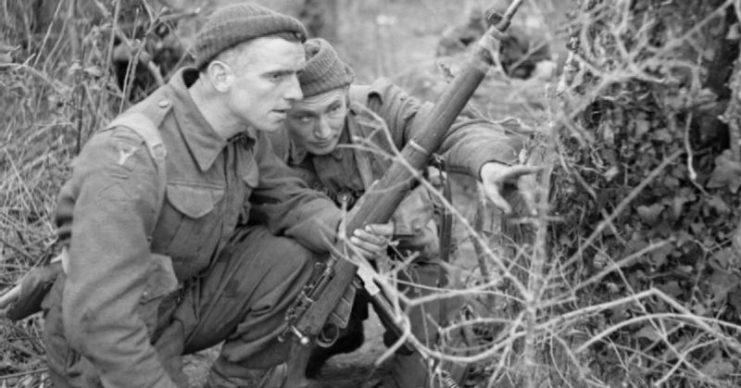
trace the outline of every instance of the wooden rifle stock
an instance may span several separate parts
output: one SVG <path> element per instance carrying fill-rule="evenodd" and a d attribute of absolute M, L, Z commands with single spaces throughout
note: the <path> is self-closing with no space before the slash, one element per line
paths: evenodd
<path fill-rule="evenodd" d="M 439 148 L 446 134 L 477 88 L 494 62 L 493 51 L 498 48 L 497 43 L 522 1 L 515 0 L 505 13 L 489 13 L 488 20 L 496 22 L 477 43 L 460 73 L 452 80 L 427 116 L 415 122 L 416 127 L 412 132 L 416 134 L 401 151 L 404 160 L 395 160 L 382 178 L 371 185 L 348 215 L 344 228 L 347 236 L 351 236 L 353 231 L 366 225 L 387 222 L 410 189 L 415 177 L 414 171 L 426 167 L 432 153 Z M 289 311 L 287 317 L 289 327 L 287 331 L 297 336 L 301 344 L 307 345 L 318 335 L 347 290 L 354 282 L 363 283 L 355 277 L 358 267 L 349 260 L 340 256 L 346 250 L 341 240 L 327 263 L 326 268 L 319 281 L 309 285 Z M 360 262 L 366 259 L 353 257 L 354 261 Z"/>

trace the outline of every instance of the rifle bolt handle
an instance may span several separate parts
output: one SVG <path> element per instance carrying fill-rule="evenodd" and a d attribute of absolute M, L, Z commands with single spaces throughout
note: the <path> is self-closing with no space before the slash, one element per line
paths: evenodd
<path fill-rule="evenodd" d="M 295 336 L 299 339 L 299 343 L 304 346 L 305 346 L 309 345 L 310 341 L 310 339 L 297 329 L 295 326 L 291 325 L 291 329 Z"/>

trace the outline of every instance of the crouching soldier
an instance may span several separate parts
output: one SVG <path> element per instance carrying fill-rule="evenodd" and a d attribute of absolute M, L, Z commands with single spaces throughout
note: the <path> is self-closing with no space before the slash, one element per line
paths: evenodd
<path fill-rule="evenodd" d="M 215 11 L 198 35 L 195 44 L 196 65 L 177 72 L 169 83 L 119 117 L 109 127 L 93 136 L 74 163 L 73 175 L 61 191 L 55 220 L 68 247 L 61 273 L 43 303 L 45 317 L 44 340 L 48 354 L 49 373 L 55 387 L 165 387 L 188 386 L 180 366 L 180 356 L 224 342 L 212 369 L 206 385 L 213 387 L 281 386 L 280 366 L 287 358 L 290 341 L 280 342 L 277 337 L 284 330 L 286 309 L 312 274 L 312 260 L 331 248 L 342 216 L 333 202 L 295 178 L 273 152 L 266 134 L 280 128 L 294 102 L 303 98 L 296 74 L 304 67 L 305 28 L 295 19 L 254 4 L 238 3 Z M 360 232 L 355 237 L 371 256 L 386 248 L 383 237 Z M 266 224 L 247 224 L 252 206 L 266 215 Z"/>
<path fill-rule="evenodd" d="M 276 152 L 283 157 L 299 176 L 316 189 L 326 193 L 341 207 L 350 207 L 389 166 L 395 149 L 401 149 L 415 134 L 415 121 L 424 120 L 432 105 L 418 101 L 387 80 L 381 79 L 369 85 L 355 85 L 353 70 L 340 59 L 327 41 L 320 39 L 311 39 L 305 44 L 307 64 L 299 76 L 304 99 L 294 104 L 285 123 L 286 131 L 271 133 Z M 504 184 L 520 175 L 532 172 L 530 167 L 515 166 L 520 145 L 518 141 L 506 135 L 502 129 L 487 121 L 460 119 L 449 131 L 439 151 L 451 171 L 465 172 L 481 180 L 487 193 L 496 204 L 506 209 L 508 205 L 498 193 Z M 446 275 L 440 262 L 436 220 L 432 216 L 430 199 L 423 190 L 416 189 L 394 214 L 394 230 L 386 230 L 382 233 L 394 233 L 400 242 L 391 256 L 399 258 L 413 254 L 417 256 L 409 266 L 398 265 L 400 289 L 412 298 L 425 295 L 446 284 Z M 309 377 L 316 375 L 324 361 L 335 354 L 356 349 L 363 343 L 363 322 L 368 316 L 368 298 L 359 293 L 354 305 L 351 320 L 346 331 L 332 348 L 315 348 L 306 371 Z M 428 387 L 431 379 L 427 366 L 418 355 L 404 352 L 395 355 L 392 381 L 383 386 L 410 387 Z M 433 346 L 438 335 L 437 326 L 444 323 L 445 311 L 440 301 L 433 301 L 409 310 L 412 332 L 421 342 Z M 384 341 L 390 346 L 396 339 L 386 334 Z M 414 208 L 410 218 L 410 209 L 405 207 L 405 202 Z"/>

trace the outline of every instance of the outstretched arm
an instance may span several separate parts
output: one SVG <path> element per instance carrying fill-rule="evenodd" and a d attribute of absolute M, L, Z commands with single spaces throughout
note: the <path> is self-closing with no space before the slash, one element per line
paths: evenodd
<path fill-rule="evenodd" d="M 539 172 L 543 168 L 534 166 L 519 165 L 511 166 L 495 162 L 488 162 L 482 166 L 480 176 L 483 185 L 483 189 L 488 198 L 507 215 L 511 212 L 511 207 L 504 197 L 504 190 L 513 189 L 519 190 L 524 196 L 531 196 L 530 191 L 519 184 L 521 177 Z"/>

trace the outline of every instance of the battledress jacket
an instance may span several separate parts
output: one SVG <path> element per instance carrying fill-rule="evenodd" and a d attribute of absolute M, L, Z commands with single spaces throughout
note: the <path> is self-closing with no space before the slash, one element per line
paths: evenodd
<path fill-rule="evenodd" d="M 298 179 L 288 176 L 285 164 L 276 157 L 265 134 L 250 128 L 234 139 L 222 140 L 205 120 L 186 89 L 199 75 L 193 68 L 177 72 L 169 83 L 132 109 L 148 116 L 160 130 L 166 150 L 166 199 L 157 220 L 158 176 L 155 163 L 141 138 L 126 128 L 107 129 L 92 137 L 74 163 L 72 176 L 61 191 L 56 216 L 61 238 L 69 242 L 69 261 L 62 305 L 67 338 L 71 345 L 95 365 L 104 381 L 113 386 L 165 386 L 168 379 L 150 342 L 151 332 L 136 309 L 139 304 L 172 291 L 172 287 L 146 281 L 153 268 L 152 253 L 170 256 L 178 284 L 206 272 L 240 224 L 247 223 L 251 206 L 260 207 L 271 232 L 294 238 L 308 248 L 320 252 L 326 251 L 339 223 L 340 214 L 330 200 L 308 188 Z"/>
<path fill-rule="evenodd" d="M 334 199 L 343 194 L 356 198 L 362 194 L 373 180 L 381 178 L 392 162 L 389 156 L 394 155 L 394 149 L 400 150 L 424 127 L 414 124 L 428 115 L 432 107 L 431 102 L 424 103 L 413 97 L 387 79 L 382 78 L 369 85 L 351 85 L 349 92 L 350 107 L 337 149 L 326 155 L 311 155 L 290 140 L 286 131 L 271 133 L 271 139 L 276 151 L 296 173 L 312 187 L 324 192 Z M 517 163 L 523 138 L 513 133 L 506 133 L 505 129 L 487 120 L 458 118 L 445 137 L 439 150 L 431 150 L 444 157 L 447 172 L 463 173 L 480 180 L 480 169 L 486 162 L 497 162 L 505 164 Z M 396 230 L 407 229 L 408 225 L 399 224 L 398 210 L 394 217 Z"/>

